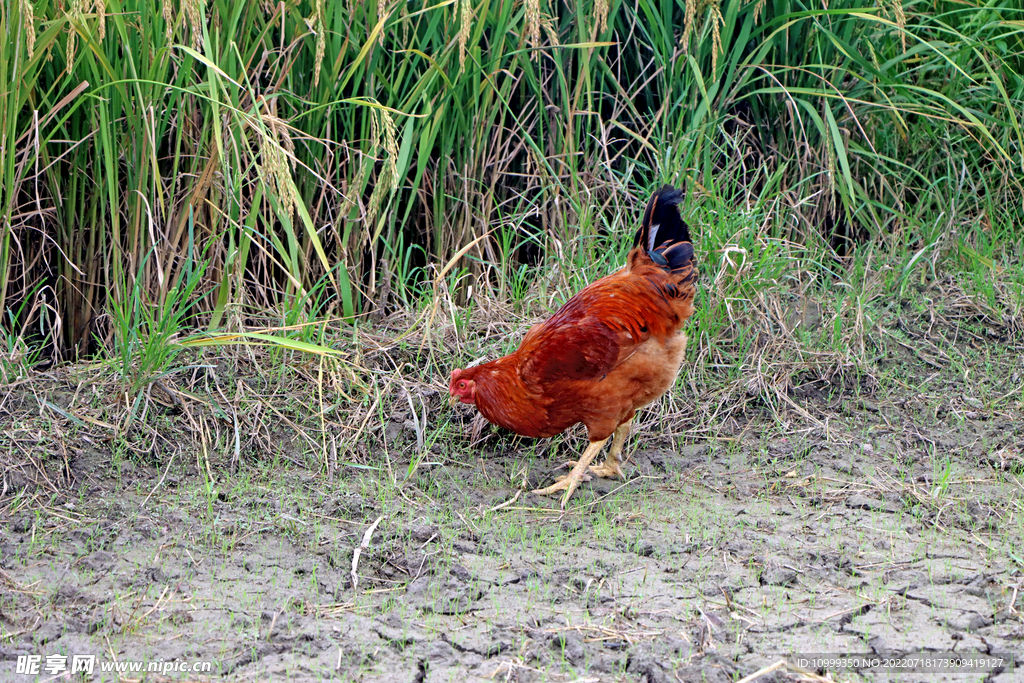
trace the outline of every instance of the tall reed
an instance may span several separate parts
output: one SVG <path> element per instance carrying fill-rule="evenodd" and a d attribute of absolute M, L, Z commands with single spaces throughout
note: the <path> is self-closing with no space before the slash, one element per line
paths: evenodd
<path fill-rule="evenodd" d="M 119 344 L 112 311 L 135 291 L 153 315 L 175 315 L 173 303 L 187 290 L 193 298 L 180 325 L 231 329 L 268 319 L 291 324 L 314 316 L 357 316 L 373 310 L 416 303 L 418 288 L 474 239 L 464 267 L 484 288 L 514 281 L 522 263 L 591 243 L 577 236 L 625 232 L 636 200 L 658 181 L 681 182 L 741 205 L 771 188 L 788 205 L 793 240 L 821 230 L 841 250 L 948 211 L 950 160 L 985 190 L 955 208 L 1005 225 L 1020 224 L 1024 94 L 1021 10 L 1011 0 L 950 2 L 839 0 L 814 6 L 795 0 L 638 0 L 634 3 L 585 0 L 567 6 L 544 0 L 480 0 L 248 3 L 219 0 L 104 0 L 96 3 L 10 0 L 0 16 L 7 42 L 1 50 L 0 310 L 5 331 L 66 355 L 87 354 Z M 203 270 L 185 270 L 192 252 L 206 255 Z"/>

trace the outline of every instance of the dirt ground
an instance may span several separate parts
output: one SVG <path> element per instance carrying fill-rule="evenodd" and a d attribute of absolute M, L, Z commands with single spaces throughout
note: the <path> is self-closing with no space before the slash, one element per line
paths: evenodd
<path fill-rule="evenodd" d="M 627 482 L 596 480 L 583 484 L 564 514 L 554 500 L 516 491 L 548 483 L 581 439 L 564 437 L 538 442 L 493 436 L 474 449 L 467 439 L 435 444 L 416 468 L 408 467 L 415 439 L 399 424 L 376 466 L 340 463 L 329 475 L 282 458 L 244 464 L 231 474 L 228 453 L 204 453 L 182 447 L 172 458 L 120 453 L 81 428 L 48 470 L 33 454 L 48 435 L 26 428 L 8 435 L 8 455 L 19 467 L 6 472 L 0 506 L 0 680 L 48 680 L 16 672 L 18 655 L 95 654 L 98 662 L 209 662 L 207 673 L 95 673 L 87 680 L 317 680 L 425 682 L 456 681 L 737 681 L 787 658 L 789 666 L 758 675 L 756 680 L 1023 681 L 1024 643 L 1024 422 L 1016 409 L 987 407 L 951 385 L 925 391 L 877 392 L 873 397 L 837 401 L 828 422 L 792 417 L 782 425 L 765 411 L 709 440 L 661 438 L 653 411 L 639 418 L 628 445 Z M 884 657 L 917 652 L 997 655 L 1004 665 L 958 673 L 793 666 L 801 656 L 858 653 Z M 74 483 L 61 494 L 18 478 L 32 463 Z M 27 403 L 6 399 L 4 411 L 30 410 Z M 794 401 L 826 399 L 796 392 Z"/>

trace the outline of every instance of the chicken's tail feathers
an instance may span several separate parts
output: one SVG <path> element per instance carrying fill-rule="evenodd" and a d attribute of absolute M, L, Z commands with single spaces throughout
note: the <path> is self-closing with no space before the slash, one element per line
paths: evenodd
<path fill-rule="evenodd" d="M 675 274 L 691 267 L 694 254 L 688 227 L 679 212 L 678 206 L 683 198 L 683 191 L 666 184 L 653 194 L 645 210 L 642 224 L 636 234 L 633 247 L 641 246 L 655 263 Z"/>

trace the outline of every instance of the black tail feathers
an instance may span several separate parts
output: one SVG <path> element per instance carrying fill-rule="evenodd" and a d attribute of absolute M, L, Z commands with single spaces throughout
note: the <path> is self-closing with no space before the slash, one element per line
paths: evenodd
<path fill-rule="evenodd" d="M 691 263 L 694 253 L 688 227 L 679 214 L 678 205 L 683 198 L 683 190 L 666 185 L 654 193 L 646 208 L 641 226 L 637 232 L 633 244 L 634 248 L 641 245 L 655 263 L 673 272 L 687 268 Z"/>

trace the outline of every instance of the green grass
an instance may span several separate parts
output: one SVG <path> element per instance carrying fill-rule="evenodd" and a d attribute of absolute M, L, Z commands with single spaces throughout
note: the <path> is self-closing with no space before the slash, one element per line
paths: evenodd
<path fill-rule="evenodd" d="M 899 393 L 918 426 L 1017 409 L 1024 306 L 1022 255 L 1024 14 L 1010 2 L 880 5 L 854 0 L 812 6 L 793 1 L 696 3 L 688 29 L 685 2 L 612 3 L 604 29 L 597 2 L 582 1 L 565 16 L 542 4 L 540 41 L 531 36 L 524 4 L 479 1 L 444 4 L 308 4 L 208 3 L 201 27 L 180 11 L 166 25 L 161 5 L 145 0 L 106 5 L 108 16 L 67 14 L 51 0 L 33 5 L 36 42 L 29 57 L 24 40 L 3 48 L 0 109 L 4 148 L 0 200 L 0 375 L 16 411 L 47 395 L 45 444 L 61 454 L 82 437 L 110 439 L 117 476 L 132 479 L 135 465 L 191 467 L 197 483 L 186 502 L 202 546 L 231 552 L 242 535 L 267 525 L 289 540 L 307 540 L 320 530 L 260 510 L 223 534 L 221 494 L 243 498 L 256 483 L 237 483 L 245 473 L 298 466 L 375 504 L 381 516 L 454 498 L 482 511 L 478 524 L 511 548 L 547 548 L 550 563 L 579 532 L 534 524 L 518 509 L 486 513 L 525 486 L 532 468 L 549 484 L 549 467 L 580 452 L 583 431 L 539 443 L 472 427 L 471 417 L 444 402 L 450 368 L 511 352 L 528 329 L 584 286 L 622 266 L 648 192 L 665 181 L 684 185 L 701 277 L 686 362 L 673 392 L 639 417 L 626 451 L 710 441 L 705 470 L 720 461 L 751 474 L 755 508 L 790 492 L 785 474 L 806 458 L 767 450 L 797 429 L 816 429 L 826 440 L 863 430 L 861 401 Z M 930 453 L 927 483 L 901 482 L 926 497 L 905 499 L 899 521 L 926 523 L 944 505 L 958 500 L 958 453 Z M 677 511 L 679 532 L 717 551 L 756 525 L 694 504 Z M 572 502 L 599 543 L 641 539 L 608 506 L 625 498 L 581 490 Z M 626 489 L 642 515 L 659 515 L 654 483 Z M 0 20 L 27 40 L 19 1 Z M 760 451 L 742 441 L 750 424 L 765 417 Z M 80 360 L 47 376 L 32 367 L 44 359 Z M 321 502 L 304 490 L 289 502 L 309 509 Z M 465 9 L 473 10 L 463 54 L 459 38 Z M 892 464 L 907 478 L 914 464 L 893 453 Z M 16 459 L 18 445 L 2 440 L 5 462 Z M 315 578 L 297 578 L 315 598 Z M 819 481 L 807 493 L 832 495 Z"/>
<path fill-rule="evenodd" d="M 18 0 L 0 18 L 15 40 L 6 46 L 0 82 L 8 83 L 0 103 L 5 155 L 0 193 L 0 310 L 5 340 L 4 375 L 13 377 L 43 349 L 53 357 L 117 357 L 133 388 L 177 364 L 176 334 L 301 326 L 276 333 L 308 343 L 332 343 L 313 322 L 419 308 L 436 298 L 438 272 L 451 265 L 444 289 L 464 310 L 462 331 L 480 299 L 514 302 L 514 310 L 528 312 L 537 289 L 544 310 L 619 265 L 640 203 L 660 181 L 687 184 L 704 269 L 724 295 L 696 316 L 702 355 L 726 338 L 746 350 L 752 339 L 735 322 L 757 313 L 757 292 L 860 286 L 886 253 L 883 297 L 948 267 L 963 274 L 979 301 L 1018 320 L 1024 301 L 1019 249 L 1024 45 L 1020 10 L 1008 1 L 984 4 L 839 1 L 827 9 L 794 1 L 579 3 L 570 11 L 538 1 L 338 5 L 303 2 L 274 5 L 187 2 L 178 7 L 146 0 L 101 4 L 100 12 Z M 862 298 L 840 304 L 834 327 L 857 332 Z"/>

